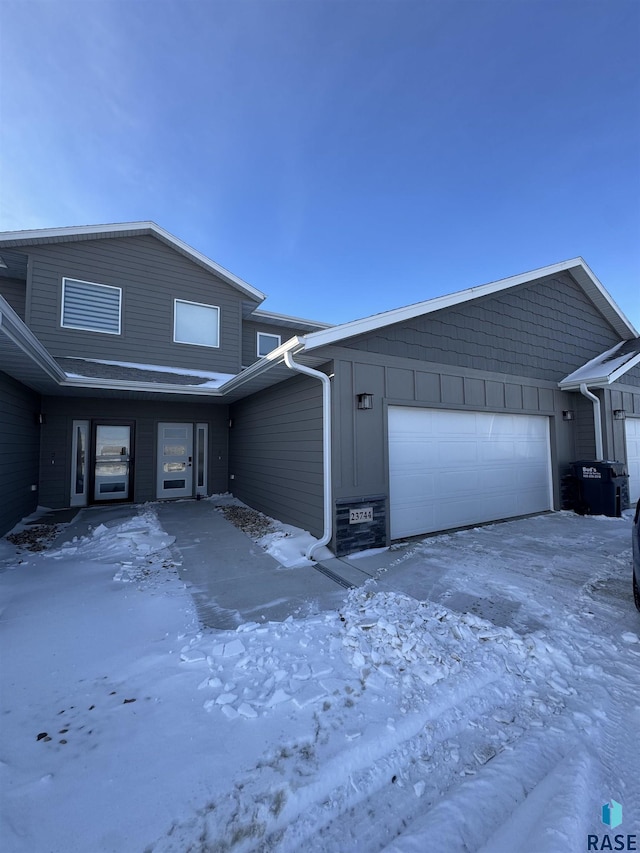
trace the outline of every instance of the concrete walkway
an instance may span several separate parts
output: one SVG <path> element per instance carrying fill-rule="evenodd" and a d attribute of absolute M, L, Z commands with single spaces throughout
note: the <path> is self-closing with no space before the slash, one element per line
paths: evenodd
<path fill-rule="evenodd" d="M 312 568 L 285 568 L 259 547 L 245 534 L 228 521 L 210 501 L 161 502 L 154 505 L 163 529 L 176 538 L 175 546 L 182 563 L 178 569 L 181 578 L 188 584 L 203 625 L 214 628 L 231 629 L 246 621 L 282 621 L 291 615 L 304 615 L 337 606 L 346 593 L 343 586 Z"/>
<path fill-rule="evenodd" d="M 286 568 L 255 544 L 253 540 L 227 520 L 211 500 L 157 502 L 152 505 L 165 532 L 176 538 L 172 549 L 180 578 L 187 584 L 195 603 L 200 621 L 208 628 L 233 629 L 247 621 L 282 621 L 290 616 L 302 616 L 339 606 L 350 587 L 363 585 L 389 557 L 383 554 L 356 561 L 334 558 L 318 563 L 316 567 Z M 44 524 L 71 523 L 60 532 L 54 543 L 56 548 L 73 536 L 87 536 L 100 524 L 112 527 L 136 515 L 141 507 L 130 504 L 113 504 L 76 510 L 49 512 L 33 522 Z"/>

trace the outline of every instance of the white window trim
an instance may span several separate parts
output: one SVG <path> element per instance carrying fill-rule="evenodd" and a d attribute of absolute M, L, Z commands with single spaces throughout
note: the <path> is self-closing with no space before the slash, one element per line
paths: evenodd
<path fill-rule="evenodd" d="M 62 277 L 62 296 L 60 310 L 60 322 L 61 328 L 78 330 L 101 334 L 120 335 L 122 327 L 122 288 L 117 286 L 107 285 L 69 277 Z M 118 291 L 118 331 L 113 331 L 102 329 L 97 329 L 93 327 L 72 325 L 64 322 L 65 300 L 65 289 L 67 281 L 107 289 Z"/>
<path fill-rule="evenodd" d="M 260 341 L 261 337 L 265 337 L 276 338 L 277 342 L 276 346 L 270 348 L 269 352 L 281 345 L 281 336 L 271 333 L 257 332 L 257 354 L 259 358 L 265 357 L 269 353 L 261 354 L 260 349 Z"/>
<path fill-rule="evenodd" d="M 173 342 L 191 346 L 197 346 L 211 348 L 220 348 L 220 318 L 221 312 L 219 306 L 182 299 L 174 299 L 173 335 Z M 189 341 L 179 340 L 176 335 L 176 330 L 177 308 L 178 303 L 202 307 L 210 309 L 215 309 L 217 313 L 217 344 L 208 344 L 196 343 Z"/>

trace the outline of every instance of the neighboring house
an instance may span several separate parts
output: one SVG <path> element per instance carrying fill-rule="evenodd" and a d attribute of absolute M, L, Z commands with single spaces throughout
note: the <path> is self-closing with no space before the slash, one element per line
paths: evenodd
<path fill-rule="evenodd" d="M 638 334 L 581 258 L 334 327 L 261 310 L 264 295 L 154 224 L 146 223 L 0 233 L 0 531 L 5 531 L 38 504 L 54 508 L 110 502 L 186 498 L 228 491 L 269 515 L 309 530 L 340 554 L 409 536 L 562 508 L 562 480 L 576 459 L 618 459 L 628 466 L 632 499 L 640 494 L 640 344 Z"/>

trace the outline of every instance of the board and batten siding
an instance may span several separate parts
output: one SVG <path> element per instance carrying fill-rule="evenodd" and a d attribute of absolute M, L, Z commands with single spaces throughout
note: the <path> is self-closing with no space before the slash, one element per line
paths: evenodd
<path fill-rule="evenodd" d="M 34 333 L 54 357 L 79 357 L 152 364 L 236 374 L 240 369 L 242 293 L 152 236 L 135 236 L 38 245 L 29 247 L 30 258 L 26 321 Z M 62 277 L 122 288 L 122 326 L 120 335 L 62 328 L 60 324 Z M 220 309 L 220 347 L 214 348 L 173 342 L 174 298 L 216 306 Z"/>
<path fill-rule="evenodd" d="M 229 461 L 229 487 L 233 494 L 248 505 L 270 516 L 310 531 L 315 537 L 322 534 L 323 516 L 322 390 L 320 382 L 307 377 L 296 376 L 230 406 Z"/>
<path fill-rule="evenodd" d="M 361 352 L 334 349 L 334 444 L 333 467 L 334 497 L 340 499 L 370 494 L 388 494 L 387 405 L 415 405 L 427 408 L 471 410 L 485 412 L 544 415 L 549 417 L 551 446 L 553 463 L 558 475 L 554 477 L 554 498 L 556 506 L 560 505 L 559 476 L 576 457 L 575 435 L 572 422 L 562 421 L 562 410 L 572 408 L 573 395 L 558 390 L 554 383 L 501 374 L 491 374 L 468 368 L 455 368 L 434 364 L 421 364 L 413 360 Z M 358 410 L 355 397 L 361 393 L 373 393 L 373 410 Z"/>
<path fill-rule="evenodd" d="M 430 362 L 556 382 L 593 358 L 620 342 L 620 338 L 568 273 L 562 273 L 451 307 L 376 331 L 345 344 L 350 348 Z"/>
<path fill-rule="evenodd" d="M 0 277 L 0 295 L 4 298 L 23 321 L 25 318 L 26 296 L 26 284 L 25 280 L 6 278 Z"/>
<path fill-rule="evenodd" d="M 40 437 L 40 428 L 37 417 L 40 410 L 40 396 L 0 371 L 0 535 L 4 534 L 23 518 L 33 512 L 40 501 L 38 491 L 33 491 L 32 486 L 38 486 L 38 468 Z"/>
<path fill-rule="evenodd" d="M 159 422 L 196 423 L 203 422 L 209 424 L 209 443 L 208 490 L 209 494 L 225 492 L 227 488 L 227 469 L 228 447 L 227 437 L 228 409 L 227 405 L 216 405 L 188 402 L 165 402 L 134 400 L 113 400 L 97 398 L 59 398 L 45 397 L 41 403 L 47 420 L 42 429 L 41 456 L 41 503 L 52 508 L 69 507 L 70 493 L 72 427 L 74 420 L 88 420 L 107 421 L 112 420 L 135 421 L 133 485 L 133 500 L 137 503 L 156 500 L 157 427 Z"/>

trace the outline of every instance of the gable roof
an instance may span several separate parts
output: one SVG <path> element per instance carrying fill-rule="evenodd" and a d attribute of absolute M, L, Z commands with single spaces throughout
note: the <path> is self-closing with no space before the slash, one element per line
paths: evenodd
<path fill-rule="evenodd" d="M 636 338 L 638 333 L 581 257 L 570 260 L 479 286 L 473 287 L 450 294 L 366 317 L 306 335 L 303 339 L 306 351 L 323 346 L 339 343 L 344 340 L 380 329 L 390 325 L 408 320 L 485 296 L 493 294 L 561 272 L 569 272 L 622 339 Z"/>
<path fill-rule="evenodd" d="M 80 226 L 5 232 L 0 232 L 0 248 L 16 248 L 62 242 L 74 242 L 93 239 L 142 236 L 153 236 L 203 268 L 219 277 L 251 299 L 260 302 L 265 301 L 266 295 L 151 221 L 143 221 L 103 225 Z"/>

